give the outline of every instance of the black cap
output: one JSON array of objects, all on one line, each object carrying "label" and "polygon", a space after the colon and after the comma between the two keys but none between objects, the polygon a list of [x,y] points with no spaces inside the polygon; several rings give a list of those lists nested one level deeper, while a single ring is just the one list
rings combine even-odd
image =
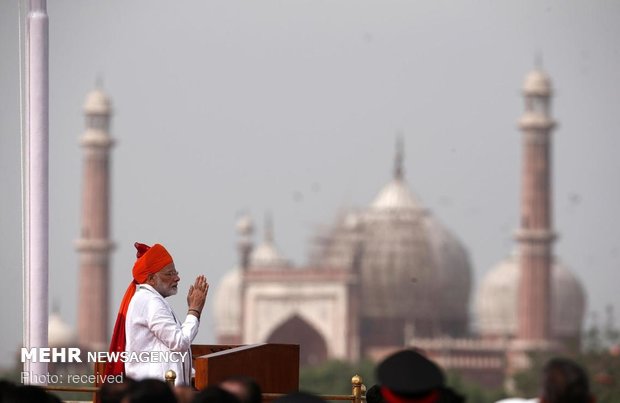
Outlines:
[{"label": "black cap", "polygon": [[377,368],[377,378],[382,386],[399,395],[407,396],[424,394],[432,390],[440,387],[444,385],[445,379],[441,370],[436,364],[419,353],[412,350],[402,350],[388,357],[379,364]]}]

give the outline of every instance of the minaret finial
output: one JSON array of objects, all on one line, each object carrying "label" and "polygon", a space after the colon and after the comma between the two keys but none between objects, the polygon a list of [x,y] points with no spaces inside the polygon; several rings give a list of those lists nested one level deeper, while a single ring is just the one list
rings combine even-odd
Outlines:
[{"label": "minaret finial", "polygon": [[103,75],[102,73],[98,73],[95,80],[95,86],[96,88],[101,90],[103,87]]},{"label": "minaret finial", "polygon": [[265,222],[264,237],[264,241],[267,243],[272,243],[274,240],[273,219],[271,213],[268,211],[265,215]]},{"label": "minaret finial", "polygon": [[534,64],[536,69],[541,70],[542,70],[543,66],[543,56],[542,51],[538,50],[535,55],[535,57]]},{"label": "minaret finial", "polygon": [[401,133],[398,132],[396,142],[396,149],[394,165],[394,179],[399,179],[397,180],[403,179],[404,175],[403,164],[404,152],[403,137]]}]

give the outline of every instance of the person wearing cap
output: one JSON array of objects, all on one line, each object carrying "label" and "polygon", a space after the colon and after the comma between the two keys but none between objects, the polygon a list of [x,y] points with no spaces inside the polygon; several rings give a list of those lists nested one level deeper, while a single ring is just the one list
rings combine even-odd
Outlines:
[{"label": "person wearing cap", "polygon": [[445,386],[445,376],[439,367],[433,362],[415,350],[403,350],[389,356],[378,365],[376,372],[377,378],[380,384],[380,391],[384,401],[388,403],[428,403],[463,402],[464,398]]},{"label": "person wearing cap", "polygon": [[176,385],[190,385],[192,372],[190,346],[198,331],[200,317],[205,303],[209,285],[204,275],[200,275],[190,287],[187,297],[188,309],[187,314],[182,323],[165,298],[177,294],[180,278],[171,255],[161,244],[150,246],[136,242],[137,258],[132,271],[133,279],[126,291],[120,306],[110,346],[110,353],[125,352],[129,354],[147,352],[171,352],[186,353],[183,360],[178,359],[180,354],[169,362],[142,362],[131,360],[125,361],[121,360],[111,361],[106,365],[105,374],[115,376],[121,374],[136,380],[151,378],[163,380],[167,371],[172,369],[176,374]]}]

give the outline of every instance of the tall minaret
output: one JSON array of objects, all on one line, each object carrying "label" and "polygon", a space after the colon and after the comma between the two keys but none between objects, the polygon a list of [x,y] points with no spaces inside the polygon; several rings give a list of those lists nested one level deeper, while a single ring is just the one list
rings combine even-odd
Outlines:
[{"label": "tall minaret", "polygon": [[550,341],[551,269],[553,261],[553,244],[555,237],[552,224],[551,133],[556,124],[550,113],[550,99],[552,95],[552,87],[549,77],[538,68],[527,75],[524,85],[525,112],[519,121],[519,127],[523,134],[521,193],[521,223],[516,235],[519,252],[520,282],[518,296],[518,320],[517,339],[533,346]]},{"label": "tall minaret", "polygon": [[78,308],[78,340],[81,346],[94,349],[106,349],[109,339],[108,324],[109,263],[110,255],[113,245],[109,238],[110,216],[110,172],[109,151],[114,142],[109,133],[111,111],[110,99],[98,88],[88,94],[84,107],[86,130],[79,141],[84,151],[83,168],[81,234],[76,243],[76,247],[80,261]]}]

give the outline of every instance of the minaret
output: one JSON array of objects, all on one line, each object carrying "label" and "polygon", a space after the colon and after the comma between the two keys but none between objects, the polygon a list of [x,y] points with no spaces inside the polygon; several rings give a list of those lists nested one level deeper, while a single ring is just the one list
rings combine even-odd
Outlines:
[{"label": "minaret", "polygon": [[551,269],[553,261],[553,244],[555,237],[552,224],[551,133],[556,123],[550,116],[550,100],[553,93],[549,77],[538,68],[527,75],[524,85],[523,92],[525,103],[525,111],[519,122],[519,127],[523,134],[522,143],[522,159],[521,200],[520,204],[521,216],[520,228],[516,234],[519,252],[520,281],[518,295],[518,320],[517,339],[534,347],[550,341]]},{"label": "minaret", "polygon": [[109,152],[114,142],[109,133],[111,111],[110,99],[98,88],[88,94],[84,107],[86,129],[80,140],[84,153],[83,168],[81,233],[76,245],[80,262],[78,306],[78,340],[81,346],[97,350],[106,348],[109,341],[108,323],[109,267],[109,259],[113,245],[109,238],[110,216],[110,169]]},{"label": "minaret", "polygon": [[252,238],[254,231],[254,225],[250,216],[244,213],[236,222],[236,230],[239,238],[238,239],[237,245],[239,257],[239,265],[243,271],[247,270],[249,266],[250,256],[253,249],[253,243]]}]

